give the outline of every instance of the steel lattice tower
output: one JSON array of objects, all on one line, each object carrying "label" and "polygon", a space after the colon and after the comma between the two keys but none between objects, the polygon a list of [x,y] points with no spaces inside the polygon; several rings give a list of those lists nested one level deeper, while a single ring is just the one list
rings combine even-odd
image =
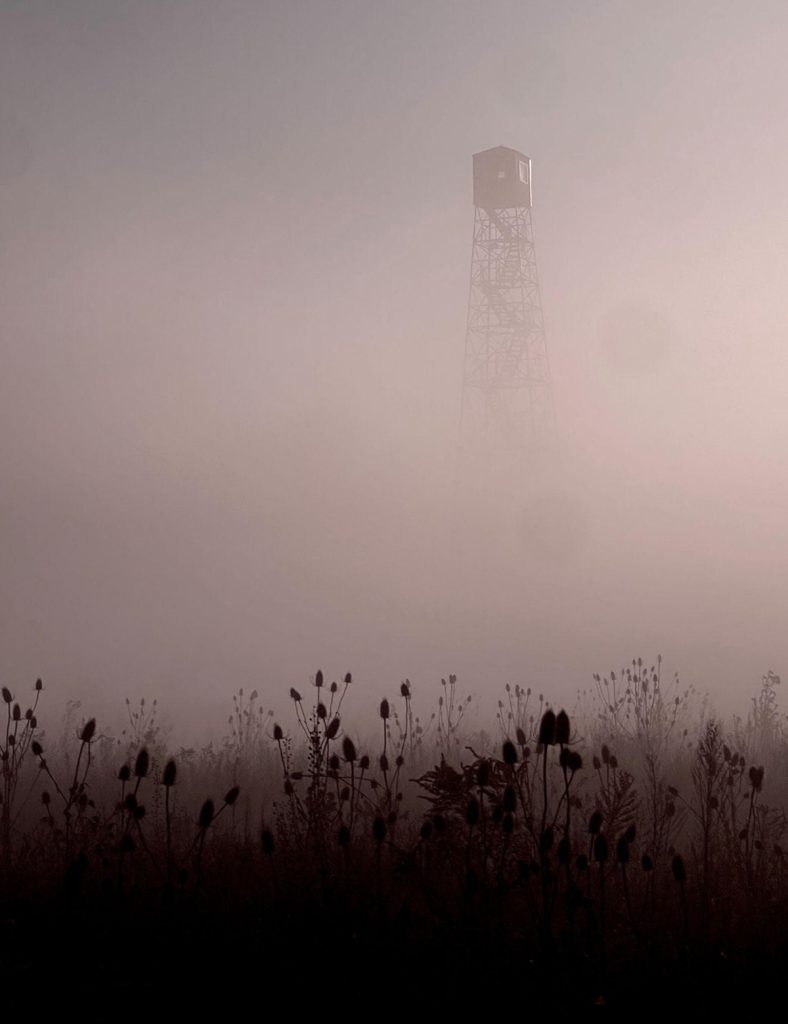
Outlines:
[{"label": "steel lattice tower", "polygon": [[461,423],[461,440],[464,451],[487,453],[498,451],[525,452],[542,446],[555,429],[555,415],[533,238],[532,213],[531,159],[505,147],[498,147],[473,155],[475,213],[465,353]]}]

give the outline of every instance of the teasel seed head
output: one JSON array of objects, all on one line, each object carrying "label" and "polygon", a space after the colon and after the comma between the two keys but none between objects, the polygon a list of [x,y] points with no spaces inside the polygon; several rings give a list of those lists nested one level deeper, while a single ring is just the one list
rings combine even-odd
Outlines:
[{"label": "teasel seed head", "polygon": [[139,752],[135,761],[134,772],[135,776],[139,778],[144,778],[148,773],[150,760],[147,749],[143,747]]},{"label": "teasel seed head", "polygon": [[516,765],[518,759],[516,747],[510,740],[506,740],[503,745],[502,754],[504,763],[510,766]]},{"label": "teasel seed head", "polygon": [[198,819],[198,827],[204,830],[209,827],[215,815],[215,810],[213,800],[209,798],[203,802]]},{"label": "teasel seed head", "polygon": [[538,737],[538,741],[541,745],[546,746],[553,745],[556,741],[556,715],[552,709],[548,709],[542,716]]}]

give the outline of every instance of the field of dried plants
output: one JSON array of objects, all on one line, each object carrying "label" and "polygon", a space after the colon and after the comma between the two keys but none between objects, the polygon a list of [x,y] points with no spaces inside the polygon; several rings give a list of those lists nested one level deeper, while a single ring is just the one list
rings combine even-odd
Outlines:
[{"label": "field of dried plants", "polygon": [[363,736],[353,726],[353,706],[370,704],[350,675],[331,683],[318,671],[304,695],[291,688],[288,714],[280,718],[261,707],[257,693],[236,693],[225,737],[200,749],[169,749],[153,704],[128,705],[128,727],[121,737],[104,734],[94,720],[68,720],[55,741],[43,727],[47,694],[39,680],[28,697],[3,687],[0,945],[7,994],[30,1006],[47,990],[102,1006],[144,1006],[147,999],[172,1008],[243,1007],[248,999],[282,998],[303,1012],[393,1012],[563,1010],[605,1005],[635,1008],[752,1010],[780,986],[788,941],[787,728],[778,703],[780,679],[769,671],[741,716],[723,722],[691,691],[638,659],[619,672],[596,677],[570,714],[521,686],[507,687],[489,731],[470,730],[467,698],[454,676],[442,680],[434,710],[419,714],[410,682],[374,698],[378,725]]}]

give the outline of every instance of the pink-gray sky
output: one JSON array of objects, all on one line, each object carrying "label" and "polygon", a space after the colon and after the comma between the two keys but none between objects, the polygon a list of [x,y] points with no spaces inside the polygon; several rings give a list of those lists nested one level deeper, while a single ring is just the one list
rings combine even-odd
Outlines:
[{"label": "pink-gray sky", "polygon": [[[225,708],[237,686],[257,687],[269,703],[322,667],[330,678],[351,669],[372,702],[408,675],[423,694],[450,672],[491,704],[506,682],[519,682],[568,700],[593,672],[662,652],[667,668],[740,709],[762,673],[785,668],[788,597],[788,346],[788,235],[788,8],[780,2],[603,2],[199,0],[0,0],[0,296],[0,675],[15,688],[42,675],[53,691],[105,707],[144,692],[170,707]],[[459,488],[456,459],[472,218],[471,153],[497,144],[521,149],[534,159],[534,231],[562,444],[549,473]]]}]

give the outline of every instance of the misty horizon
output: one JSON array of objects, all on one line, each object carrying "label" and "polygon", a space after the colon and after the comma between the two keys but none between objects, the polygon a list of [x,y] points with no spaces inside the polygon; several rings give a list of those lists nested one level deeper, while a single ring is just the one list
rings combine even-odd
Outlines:
[{"label": "misty horizon", "polygon": [[[36,0],[0,4],[0,185],[3,196],[0,562],[0,676],[20,690],[41,676],[52,697],[108,718],[142,695],[193,730],[205,729],[241,685],[276,710],[319,669],[337,680],[350,671],[370,712],[407,677],[428,706],[450,672],[483,708],[493,709],[507,683],[533,687],[559,706],[590,685],[592,673],[656,658],[724,710],[742,710],[764,673],[784,670],[788,521],[784,242],[788,72],[781,57],[788,15],[781,4],[701,4],[660,13],[643,4],[491,4],[401,4],[248,2],[132,5]],[[472,154],[502,144],[532,158],[534,239],[558,427],[557,440],[539,459],[463,468],[459,435],[472,224]]]}]

